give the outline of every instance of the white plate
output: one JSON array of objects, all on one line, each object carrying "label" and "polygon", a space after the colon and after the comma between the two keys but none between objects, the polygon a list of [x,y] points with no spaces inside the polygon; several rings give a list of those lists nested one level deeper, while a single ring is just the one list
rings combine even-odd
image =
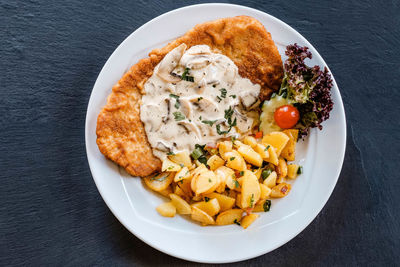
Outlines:
[{"label": "white plate", "polygon": [[99,74],[91,95],[87,112],[85,134],[87,154],[91,171],[98,189],[104,200],[113,213],[126,228],[143,241],[162,252],[187,260],[208,263],[225,263],[239,261],[255,257],[271,251],[286,243],[302,231],[318,214],[330,196],[338,179],[344,156],[346,140],[346,127],[344,110],[340,94],[335,81],[332,90],[334,106],[330,119],[324,123],[323,131],[313,130],[305,142],[298,145],[298,158],[304,166],[304,174],[294,181],[291,193],[283,199],[273,200],[271,211],[262,215],[246,231],[236,225],[213,227],[202,227],[181,216],[170,218],[164,218],[155,211],[156,206],[166,200],[144,188],[140,179],[131,177],[121,170],[112,162],[108,160],[100,153],[96,144],[96,119],[101,109],[105,104],[112,87],[133,64],[145,57],[154,48],[161,47],[170,41],[182,35],[196,24],[219,18],[241,15],[248,15],[260,20],[271,34],[283,58],[286,45],[296,43],[308,46],[314,58],[308,63],[326,66],[323,59],[307,40],[285,23],[263,12],[242,6],[226,4],[204,4],[185,7],[164,14],[143,25],[122,42],[110,57]]}]

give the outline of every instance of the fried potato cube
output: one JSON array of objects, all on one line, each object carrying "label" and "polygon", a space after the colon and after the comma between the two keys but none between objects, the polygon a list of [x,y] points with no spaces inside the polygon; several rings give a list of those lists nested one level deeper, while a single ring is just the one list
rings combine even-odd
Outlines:
[{"label": "fried potato cube", "polygon": [[253,172],[257,178],[258,179],[260,179],[263,169],[262,168],[258,168],[255,172]]},{"label": "fried potato cube", "polygon": [[176,207],[170,202],[166,202],[168,203],[164,203],[158,206],[156,209],[160,215],[164,216],[165,217],[174,217],[176,213]]},{"label": "fried potato cube", "polygon": [[188,151],[183,151],[173,155],[169,155],[168,158],[173,162],[178,164],[182,164],[188,168],[189,169],[193,169],[191,159]]},{"label": "fried potato cube", "polygon": [[259,201],[255,206],[253,210],[253,212],[268,212],[270,210],[271,202],[270,200],[266,199],[265,200]]},{"label": "fried potato cube", "polygon": [[215,175],[219,176],[221,180],[221,183],[219,187],[222,187],[223,184],[223,189],[221,192],[221,188],[216,188],[217,192],[222,193],[224,190],[225,192],[225,186],[228,186],[229,189],[231,189],[235,188],[235,184],[234,180],[236,179],[235,172],[231,169],[227,167],[223,166],[220,167],[214,171]]},{"label": "fried potato cube", "polygon": [[191,183],[191,188],[193,192],[197,195],[204,193],[210,193],[214,191],[218,185],[219,183],[219,178],[212,171],[208,170],[207,170],[205,171],[204,171],[192,178]]},{"label": "fried potato cube", "polygon": [[208,201],[204,201],[193,204],[192,205],[202,210],[208,214],[208,215],[213,216],[217,214],[220,210],[220,206],[218,201],[216,198],[210,199],[207,198]]},{"label": "fried potato cube", "polygon": [[295,179],[297,177],[300,166],[296,164],[288,164],[287,169],[287,177],[291,179]]},{"label": "fried potato cube", "polygon": [[268,150],[269,157],[264,159],[264,160],[273,164],[274,165],[278,165],[279,161],[278,160],[278,156],[276,152],[275,148],[268,144],[265,145],[267,150]]},{"label": "fried potato cube", "polygon": [[174,178],[174,182],[178,182],[182,180],[186,179],[190,177],[190,172],[189,170],[186,166],[184,167],[178,172],[176,174]]},{"label": "fried potato cube", "polygon": [[277,167],[275,168],[276,170],[277,176],[278,174],[278,179],[285,178],[287,176],[288,168],[287,170],[287,165],[286,161],[282,158],[279,158]]},{"label": "fried potato cube", "polygon": [[176,172],[180,171],[182,167],[178,164],[174,162],[173,162],[167,158],[162,163],[162,171],[165,172],[165,171],[170,172]]},{"label": "fried potato cube", "polygon": [[261,157],[264,161],[265,160],[269,158],[269,153],[267,148],[262,144],[256,144],[256,146],[252,148],[261,156]]},{"label": "fried potato cube", "polygon": [[264,200],[268,198],[270,195],[272,191],[269,187],[265,185],[260,183],[259,185],[260,187],[260,200]]},{"label": "fried potato cube", "polygon": [[272,188],[272,192],[271,192],[270,196],[274,198],[280,198],[284,197],[289,193],[291,189],[291,185],[286,183],[280,183]]},{"label": "fried potato cube", "polygon": [[[284,148],[281,153],[281,156],[287,160],[291,161],[295,160],[295,153],[296,145],[298,130],[295,131],[287,130],[282,131],[289,137],[289,141],[288,142]],[[296,136],[296,138],[292,135],[295,134]]]},{"label": "fried potato cube", "polygon": [[254,148],[257,144],[257,143],[256,139],[252,136],[247,136],[243,139],[243,143],[250,146],[250,147]]},{"label": "fried potato cube", "polygon": [[256,167],[261,167],[263,160],[262,158],[254,149],[247,145],[244,144],[240,146],[239,147],[237,150],[245,160],[253,165],[258,166]]},{"label": "fried potato cube", "polygon": [[219,147],[218,148],[220,156],[225,160],[227,160],[224,153],[229,152],[233,150],[232,147],[232,142],[230,141],[224,141],[219,143]]},{"label": "fried potato cube", "polygon": [[273,146],[276,150],[277,157],[278,156],[279,156],[289,140],[289,137],[285,134],[282,132],[272,132],[263,136],[262,142],[266,147],[268,144]]},{"label": "fried potato cube", "polygon": [[269,188],[273,188],[276,184],[277,177],[277,173],[274,171],[264,180],[263,184],[269,187]]},{"label": "fried potato cube", "polygon": [[225,164],[225,162],[222,158],[217,155],[213,155],[208,159],[207,164],[210,168],[210,169],[214,171],[216,169]]},{"label": "fried potato cube", "polygon": [[215,224],[215,222],[213,218],[205,212],[202,210],[194,206],[190,207],[192,208],[191,216],[192,220],[194,220],[202,223],[202,225],[210,225]]},{"label": "fried potato cube", "polygon": [[173,192],[171,187],[170,185],[165,189],[157,192],[160,194],[165,197],[169,197],[169,193],[170,194]]},{"label": "fried potato cube", "polygon": [[229,209],[231,210],[227,210],[219,214],[216,219],[216,224],[219,225],[227,225],[235,223],[239,223],[241,220],[243,212],[241,209]]},{"label": "fried potato cube", "polygon": [[220,210],[221,212],[232,208],[235,203],[235,198],[230,197],[222,194],[215,193],[211,193],[204,196],[207,197],[211,199],[215,198],[217,199],[220,206]]},{"label": "fried potato cube", "polygon": [[259,216],[260,215],[256,214],[253,213],[243,217],[241,221],[241,226],[245,229],[247,229]]},{"label": "fried potato cube", "polygon": [[173,205],[174,205],[176,209],[178,214],[191,214],[191,208],[189,204],[183,199],[179,196],[175,194],[170,194],[169,196]]},{"label": "fried potato cube", "polygon": [[235,205],[240,208],[243,209],[244,209],[242,206],[242,196],[239,192],[236,196],[236,198]]},{"label": "fried potato cube", "polygon": [[242,188],[241,193],[242,197],[241,204],[242,208],[249,208],[247,207],[253,208],[255,204],[256,204],[260,197],[261,192],[258,180],[256,176],[250,171],[246,170],[243,177]]},{"label": "fried potato cube", "polygon": [[293,138],[293,139],[296,144],[298,140],[298,136],[299,130],[297,129],[287,129],[282,131],[286,134],[290,133],[290,134]]},{"label": "fried potato cube", "polygon": [[242,156],[236,151],[232,150],[233,151],[227,152],[225,154],[225,158],[227,162],[226,163],[227,167],[237,170],[242,171],[246,170],[246,164]]},{"label": "fried potato cube", "polygon": [[173,172],[164,172],[156,174],[143,178],[143,179],[146,185],[152,190],[159,192],[166,189],[171,183],[173,181],[175,173]]}]

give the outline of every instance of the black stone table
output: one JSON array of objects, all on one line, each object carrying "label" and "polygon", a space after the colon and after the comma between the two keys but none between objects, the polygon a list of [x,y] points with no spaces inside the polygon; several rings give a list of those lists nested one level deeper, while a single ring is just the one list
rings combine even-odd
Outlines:
[{"label": "black stone table", "polygon": [[[44,1],[0,0],[0,248],[0,265],[69,266],[188,265],[189,263],[164,254],[150,247],[128,232],[111,213],[103,201],[95,186],[87,163],[84,139],[84,123],[87,105],[93,85],[104,63],[117,46],[132,32],[144,23],[167,11],[190,4],[189,1],[90,1],[68,0]],[[345,160],[339,181],[331,197],[317,218],[296,238],[271,253],[236,264],[244,266],[286,266],[303,265],[307,266],[358,265],[392,266],[399,265],[400,257],[400,174],[400,117],[400,1],[345,0],[325,1],[251,1],[232,1],[259,9],[288,23],[308,39],[322,55],[332,70],[341,91],[346,111],[348,136]]]}]

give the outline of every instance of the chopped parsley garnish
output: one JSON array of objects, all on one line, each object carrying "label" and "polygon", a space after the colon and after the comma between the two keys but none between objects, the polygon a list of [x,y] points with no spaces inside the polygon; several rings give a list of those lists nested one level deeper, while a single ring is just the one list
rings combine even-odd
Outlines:
[{"label": "chopped parsley garnish", "polygon": [[243,176],[244,175],[244,171],[240,171],[240,176]]},{"label": "chopped parsley garnish", "polygon": [[234,219],[234,223],[240,226],[241,225],[240,222],[237,221],[237,219]]},{"label": "chopped parsley garnish", "polygon": [[222,100],[222,98],[218,96],[217,95],[218,102],[219,104]]},{"label": "chopped parsley garnish", "polygon": [[186,68],[181,77],[181,79],[186,81],[193,82],[194,82],[194,78],[193,76],[189,76],[189,73],[190,69],[188,68]]},{"label": "chopped parsley garnish", "polygon": [[170,166],[166,169],[170,170],[174,168],[174,166]]},{"label": "chopped parsley garnish", "polygon": [[212,182],[213,181],[209,178],[208,180],[210,184]]},{"label": "chopped parsley garnish", "polygon": [[207,157],[206,159],[205,154],[206,152],[204,150],[205,145],[202,146],[196,143],[195,148],[191,154],[190,153],[191,157],[195,160],[197,160],[201,163],[202,163],[207,166]]},{"label": "chopped parsley garnish", "polygon": [[202,123],[210,125],[212,128],[213,124],[218,120],[210,121],[212,120],[203,120]]},{"label": "chopped parsley garnish", "polygon": [[202,97],[198,97],[197,101],[199,102],[200,101],[204,98]]},{"label": "chopped parsley garnish", "polygon": [[229,133],[232,128],[232,127],[236,126],[237,122],[237,121],[236,117],[232,122],[232,116],[234,111],[233,111],[232,107],[228,107],[230,108],[224,111],[225,113],[224,117],[227,121],[229,127],[228,130],[224,131],[221,131],[220,124],[216,125],[217,133],[221,135],[224,134]]},{"label": "chopped parsley garnish", "polygon": [[174,118],[176,121],[180,121],[185,119],[185,117],[182,113],[177,111],[178,112],[174,112],[174,114],[173,112]]},{"label": "chopped parsley garnish", "polygon": [[175,153],[171,151],[172,152],[168,152],[167,155],[175,155]]},{"label": "chopped parsley garnish", "polygon": [[222,98],[226,98],[227,90],[224,88],[222,88],[220,89],[221,95]]},{"label": "chopped parsley garnish", "polygon": [[236,158],[234,157],[232,157],[231,156],[230,161],[232,161]]},{"label": "chopped parsley garnish", "polygon": [[272,172],[272,170],[270,169],[266,169],[262,171],[261,176],[264,181]]},{"label": "chopped parsley garnish", "polygon": [[297,171],[297,174],[302,174],[303,172],[303,168],[304,167],[300,166]]},{"label": "chopped parsley garnish", "polygon": [[241,187],[240,186],[239,182],[236,180],[234,180],[235,186],[237,188]]},{"label": "chopped parsley garnish", "polygon": [[254,194],[252,194],[250,200],[250,208],[252,208],[254,204]]},{"label": "chopped parsley garnish", "polygon": [[229,97],[231,97],[235,99],[236,97],[236,95],[229,95]]},{"label": "chopped parsley garnish", "polygon": [[179,109],[180,105],[179,96],[174,94],[173,94],[168,95],[172,98],[175,98],[176,101],[174,106],[175,106],[176,109]]},{"label": "chopped parsley garnish", "polygon": [[271,200],[266,200],[263,205],[263,208],[264,212],[268,212],[270,210],[271,204]]},{"label": "chopped parsley garnish", "polygon": [[267,145],[267,147],[265,149],[266,152],[270,147],[270,145]]},{"label": "chopped parsley garnish", "polygon": [[165,174],[164,176],[160,177],[161,173],[159,174],[158,174],[154,176],[151,178],[149,179],[151,180],[155,180],[159,182],[161,182],[165,180],[168,176],[170,174]]},{"label": "chopped parsley garnish", "polygon": [[211,199],[207,197],[204,197],[204,201],[207,202]]}]

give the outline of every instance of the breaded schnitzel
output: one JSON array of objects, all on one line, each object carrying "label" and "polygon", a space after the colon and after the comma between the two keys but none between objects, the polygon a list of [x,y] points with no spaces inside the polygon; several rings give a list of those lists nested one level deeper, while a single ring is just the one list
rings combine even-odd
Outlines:
[{"label": "breaded schnitzel", "polygon": [[197,25],[183,36],[179,38],[160,49],[156,49],[150,52],[149,57],[141,60],[130,69],[118,82],[112,89],[112,93],[108,97],[107,103],[98,116],[97,125],[97,143],[100,150],[104,155],[126,169],[131,175],[143,177],[161,169],[161,161],[153,155],[151,147],[147,139],[143,124],[140,118],[140,102],[143,91],[143,85],[152,74],[154,68],[168,52],[183,43],[189,48],[195,45],[204,44],[209,46],[214,52],[223,54],[230,58],[238,66],[240,76],[250,79],[254,83],[261,84],[260,96],[261,100],[268,98],[271,93],[279,89],[283,74],[282,61],[277,49],[270,35],[259,21],[251,17],[245,16],[229,17]]}]

